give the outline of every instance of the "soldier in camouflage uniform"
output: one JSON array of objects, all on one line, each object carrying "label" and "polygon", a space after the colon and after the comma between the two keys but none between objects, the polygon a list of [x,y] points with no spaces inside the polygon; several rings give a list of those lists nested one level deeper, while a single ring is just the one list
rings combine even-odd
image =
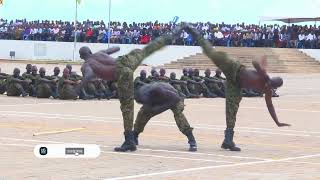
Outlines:
[{"label": "soldier in camouflage uniform", "polygon": [[177,125],[179,129],[183,134],[187,136],[189,145],[190,143],[189,151],[196,151],[197,147],[195,139],[192,132],[193,128],[189,124],[186,118],[183,113],[184,107],[184,102],[183,98],[180,98],[176,89],[167,83],[159,82],[155,82],[157,83],[147,84],[141,87],[136,94],[136,101],[143,105],[138,113],[134,126],[134,136],[136,145],[138,145],[138,138],[139,134],[143,132],[144,128],[150,119],[155,116],[170,109],[172,110]]},{"label": "soldier in camouflage uniform", "polygon": [[24,87],[27,87],[25,86],[31,83],[31,81],[30,80],[26,80],[22,77],[20,75],[20,69],[16,68],[14,68],[13,75],[8,77],[7,80],[7,96],[18,96],[22,95],[24,97],[28,95],[25,90]]},{"label": "soldier in camouflage uniform", "polygon": [[8,75],[4,73],[1,73],[1,67],[0,70],[0,94],[4,94],[5,93],[7,88],[6,87],[7,85],[6,80],[8,77]]},{"label": "soldier in camouflage uniform", "polygon": [[158,78],[159,82],[163,82],[168,83],[170,79],[170,78],[165,75],[166,74],[166,70],[163,68],[160,69],[160,74]]},{"label": "soldier in camouflage uniform", "polygon": [[29,71],[29,66],[30,68],[29,63],[26,68],[27,69],[27,73],[26,71],[22,76],[25,80],[30,80],[31,82],[32,83],[28,84],[24,87],[29,95],[29,96],[36,97],[36,88],[35,81],[38,75],[38,70],[37,66],[31,66],[31,74]]},{"label": "soldier in camouflage uniform", "polygon": [[205,72],[205,77],[203,77],[203,79],[206,85],[211,92],[219,96],[220,97],[225,97],[225,93],[224,92],[221,88],[221,86],[224,86],[220,84],[223,84],[223,81],[215,77],[210,77],[211,73],[210,69],[206,69]]},{"label": "soldier in camouflage uniform", "polygon": [[147,79],[151,82],[155,81],[154,80],[154,73],[157,72],[156,68],[152,68],[151,70],[151,74],[149,75]]},{"label": "soldier in camouflage uniform", "polygon": [[65,100],[76,100],[80,94],[80,85],[81,81],[80,80],[76,81],[75,80],[70,78],[70,70],[67,68],[66,67],[63,71],[63,76],[59,79],[58,84],[58,88],[59,98]]},{"label": "soldier in camouflage uniform", "polygon": [[225,131],[225,138],[223,142],[221,147],[224,149],[228,149],[232,151],[240,151],[241,149],[237,147],[233,141],[234,129],[236,120],[236,116],[242,96],[241,92],[241,88],[248,88],[256,90],[260,92],[265,93],[265,100],[270,114],[274,121],[279,127],[286,126],[291,126],[288,124],[279,122],[272,102],[272,89],[277,88],[282,86],[283,82],[282,78],[278,77],[270,78],[265,71],[264,66],[266,63],[266,57],[262,58],[261,62],[253,61],[253,65],[255,70],[248,69],[238,61],[234,61],[227,56],[224,52],[215,51],[209,41],[203,39],[201,35],[194,29],[189,26],[185,26],[185,28],[194,38],[202,48],[204,52],[209,58],[218,68],[222,70],[227,79],[225,92],[226,98],[226,121],[227,127]]},{"label": "soldier in camouflage uniform", "polygon": [[55,100],[58,96],[57,81],[57,80],[50,77],[45,76],[46,72],[45,68],[41,67],[39,71],[39,75],[36,79],[35,82],[37,98],[48,98],[52,96]]},{"label": "soldier in camouflage uniform", "polygon": [[23,73],[22,76],[25,80],[27,77],[27,76],[31,75],[32,69],[32,65],[31,64],[27,64],[26,67],[26,72]]},{"label": "soldier in camouflage uniform", "polygon": [[181,97],[192,98],[198,98],[200,97],[196,95],[189,92],[187,85],[187,81],[183,81],[179,80],[176,79],[176,73],[172,72],[171,74],[170,72],[170,78],[169,82],[178,92]]},{"label": "soldier in camouflage uniform", "polygon": [[192,73],[189,75],[191,79],[192,79],[196,82],[198,83],[196,84],[195,85],[196,94],[203,94],[204,97],[209,98],[213,98],[217,97],[217,95],[211,92],[210,91],[208,87],[206,86],[205,81],[204,81],[202,76],[200,76],[200,74],[199,69],[195,69],[193,73],[192,75]]},{"label": "soldier in camouflage uniform", "polygon": [[53,71],[54,72],[52,76],[51,75],[51,79],[59,80],[61,77],[59,76],[60,72],[60,68],[59,67],[55,67]]},{"label": "soldier in camouflage uniform", "polygon": [[134,91],[135,93],[138,92],[138,91],[142,86],[146,84],[151,83],[151,81],[150,80],[146,78],[146,72],[145,70],[141,70],[140,72],[140,76],[136,77],[134,81]]},{"label": "soldier in camouflage uniform", "polygon": [[122,112],[124,128],[125,141],[120,147],[116,147],[114,151],[129,151],[127,150],[136,151],[136,146],[133,140],[133,132],[132,132],[134,117],[134,91],[133,74],[136,69],[141,64],[144,59],[156,51],[164,47],[167,43],[171,43],[172,38],[168,36],[164,36],[155,40],[151,42],[141,50],[139,49],[132,50],[131,52],[123,56],[118,57],[117,60],[114,59],[109,55],[115,52],[119,51],[120,47],[109,48],[109,49],[100,51],[96,53],[92,54],[91,50],[87,47],[82,47],[79,52],[81,58],[85,60],[84,64],[83,64],[81,69],[84,76],[83,80],[83,84],[85,84],[90,80],[97,77],[106,80],[113,81],[117,80],[118,89],[117,93],[121,104],[120,108]]}]

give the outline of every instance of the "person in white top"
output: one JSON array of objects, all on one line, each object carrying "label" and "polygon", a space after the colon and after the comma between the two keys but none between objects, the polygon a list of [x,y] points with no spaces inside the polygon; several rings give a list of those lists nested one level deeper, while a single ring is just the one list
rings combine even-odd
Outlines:
[{"label": "person in white top", "polygon": [[315,36],[314,32],[310,32],[306,37],[306,48],[310,48],[313,49],[315,45],[316,36]]},{"label": "person in white top", "polygon": [[302,32],[301,32],[298,37],[299,42],[298,43],[298,48],[304,48],[305,44],[305,40],[306,38],[304,33]]}]

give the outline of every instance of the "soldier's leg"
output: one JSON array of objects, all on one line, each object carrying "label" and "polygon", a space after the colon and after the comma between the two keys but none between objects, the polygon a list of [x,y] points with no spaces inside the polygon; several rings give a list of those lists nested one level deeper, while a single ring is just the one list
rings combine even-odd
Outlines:
[{"label": "soldier's leg", "polygon": [[241,149],[237,147],[233,141],[234,130],[233,132],[233,130],[235,126],[237,112],[242,98],[241,93],[241,88],[231,82],[227,82],[226,93],[226,123],[227,127],[225,131],[225,138],[223,143],[221,147],[225,149],[229,149],[232,151],[240,151]]},{"label": "soldier's leg", "polygon": [[181,84],[180,86],[182,91],[187,97],[188,98],[199,98],[199,96],[190,92],[187,86],[187,84]]},{"label": "soldier's leg", "polygon": [[119,66],[121,67],[117,67],[118,87],[118,94],[121,106],[120,107],[122,113],[124,129],[125,141],[121,146],[122,147],[117,147],[113,150],[122,152],[130,150],[130,151],[134,151],[136,150],[136,146],[134,140],[134,135],[132,129],[133,129],[134,111],[134,96],[133,75],[133,70],[127,67],[123,67]]},{"label": "soldier's leg", "polygon": [[138,142],[138,138],[139,134],[143,132],[145,127],[149,120],[157,114],[150,112],[146,111],[145,107],[143,106],[142,106],[139,111],[134,124],[134,131],[133,129],[134,136],[134,140],[137,146],[139,144]]},{"label": "soldier's leg", "polygon": [[14,84],[15,90],[13,93],[13,96],[18,96],[22,95],[23,97],[27,96],[27,93],[24,88],[20,83],[16,83]]},{"label": "soldier's leg", "polygon": [[44,84],[38,85],[39,86],[35,89],[37,89],[37,93],[35,94],[37,94],[37,98],[49,98],[51,95],[51,87],[46,83],[42,83]]},{"label": "soldier's leg", "polygon": [[189,124],[184,114],[183,115],[184,105],[185,107],[184,102],[182,99],[179,103],[177,103],[175,107],[171,109],[174,115],[175,120],[177,125],[179,129],[183,134],[187,136],[188,140],[189,145],[190,143],[189,151],[197,151],[197,146],[196,141],[193,135],[192,131],[193,129]]},{"label": "soldier's leg", "polygon": [[3,80],[1,80],[0,83],[0,94],[4,94],[6,91],[6,82]]},{"label": "soldier's leg", "polygon": [[203,97],[212,98],[218,97],[217,96],[217,95],[209,91],[209,88],[204,84],[206,83],[201,83],[200,85],[200,89],[201,93],[205,96]]},{"label": "soldier's leg", "polygon": [[71,85],[67,84],[66,83],[63,87],[62,91],[60,93],[60,99],[69,100],[71,99],[76,100],[78,96],[80,89],[79,87],[75,87]]}]

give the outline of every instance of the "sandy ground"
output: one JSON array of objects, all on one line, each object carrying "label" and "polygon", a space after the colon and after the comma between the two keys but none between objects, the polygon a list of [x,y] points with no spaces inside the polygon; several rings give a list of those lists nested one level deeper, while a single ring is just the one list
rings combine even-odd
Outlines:
[{"label": "sandy ground", "polygon": [[[188,147],[187,140],[176,127],[172,113],[168,111],[152,119],[140,137],[140,144],[136,152],[120,153],[113,152],[113,148],[123,142],[123,130],[121,114],[118,100],[66,101],[48,99],[22,98],[12,98],[4,95],[0,96],[0,180],[27,179],[76,179],[211,179],[320,179],[320,117],[320,74],[303,75],[295,74],[283,74],[285,85],[279,90],[280,98],[273,99],[280,121],[292,124],[291,127],[277,128],[269,115],[263,98],[243,98],[238,115],[235,137],[235,142],[242,148],[242,152],[231,152],[222,150],[220,146],[223,139],[223,131],[225,127],[225,100],[221,98],[186,100],[185,114],[194,128],[194,133],[198,143],[198,153],[187,152]],[[34,156],[33,149],[36,144],[73,143],[96,144],[100,145],[102,151],[100,156],[95,159],[39,159]],[[32,136],[33,133],[75,128],[86,127],[80,131],[59,134]],[[4,72],[11,72],[14,66],[24,67],[26,65],[0,64]],[[140,105],[135,105],[135,115],[139,109]],[[54,65],[45,65],[49,69]]]}]

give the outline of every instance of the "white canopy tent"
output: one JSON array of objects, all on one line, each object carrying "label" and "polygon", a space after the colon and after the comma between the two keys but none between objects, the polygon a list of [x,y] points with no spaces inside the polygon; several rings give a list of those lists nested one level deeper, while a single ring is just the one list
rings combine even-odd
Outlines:
[{"label": "white canopy tent", "polygon": [[310,22],[315,22],[315,25],[317,21],[320,21],[320,17],[266,17],[262,16],[264,17],[260,17],[260,22],[267,21],[279,21],[290,24],[291,23]]}]

